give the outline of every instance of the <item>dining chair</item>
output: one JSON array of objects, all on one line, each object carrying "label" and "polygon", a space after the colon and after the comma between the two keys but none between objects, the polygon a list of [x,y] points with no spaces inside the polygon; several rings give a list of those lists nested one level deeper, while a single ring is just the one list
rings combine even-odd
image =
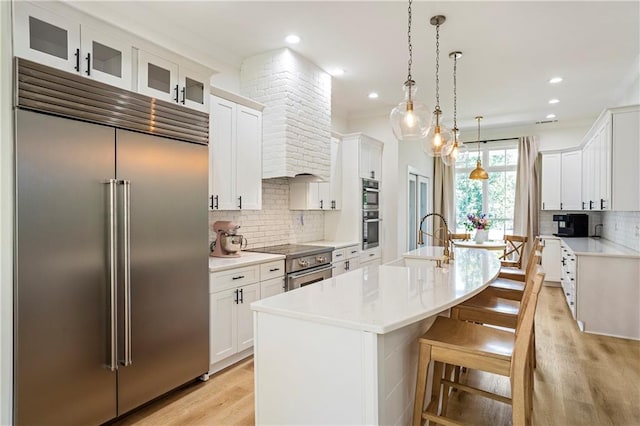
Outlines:
[{"label": "dining chair", "polygon": [[502,267],[507,267],[521,269],[522,265],[522,256],[528,238],[527,236],[509,235],[504,235],[505,245],[504,254],[500,258]]},{"label": "dining chair", "polygon": [[[414,404],[413,426],[421,426],[425,419],[438,424],[462,424],[446,417],[449,397],[449,388],[476,394],[512,405],[512,424],[517,425],[530,425],[533,406],[533,393],[530,354],[531,347],[530,342],[538,296],[544,277],[544,273],[539,273],[531,279],[532,285],[527,302],[519,314],[515,333],[499,329],[445,317],[438,316],[428,331],[419,338],[419,357]],[[443,373],[448,365],[456,365],[509,377],[511,388],[511,396],[499,395],[486,390],[460,383],[459,378],[453,378]],[[434,360],[431,395],[426,401],[426,388],[429,365]]]},{"label": "dining chair", "polygon": [[498,277],[487,287],[500,292],[500,297],[519,301],[522,297],[526,281],[530,272],[536,269],[531,267],[540,263],[542,251],[544,247],[539,237],[536,237],[532,248],[527,260],[525,270],[512,268],[501,268]]},{"label": "dining chair", "polygon": [[449,238],[451,241],[456,240],[470,240],[471,236],[471,234],[469,233],[450,233],[449,236]]}]

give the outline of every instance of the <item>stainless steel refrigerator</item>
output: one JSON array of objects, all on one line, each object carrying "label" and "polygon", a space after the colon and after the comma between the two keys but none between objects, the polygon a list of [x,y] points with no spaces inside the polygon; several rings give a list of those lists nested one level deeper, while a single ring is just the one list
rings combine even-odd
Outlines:
[{"label": "stainless steel refrigerator", "polygon": [[208,371],[208,228],[207,208],[208,146],[20,109],[16,110],[16,245],[15,322],[15,423],[20,424],[97,424],[106,422]]}]

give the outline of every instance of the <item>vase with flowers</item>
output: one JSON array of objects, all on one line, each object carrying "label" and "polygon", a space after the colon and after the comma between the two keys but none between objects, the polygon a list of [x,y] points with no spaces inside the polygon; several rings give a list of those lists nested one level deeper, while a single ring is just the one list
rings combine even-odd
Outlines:
[{"label": "vase with flowers", "polygon": [[478,214],[467,214],[467,221],[465,224],[466,229],[470,232],[475,230],[475,236],[474,238],[476,243],[481,244],[485,242],[488,238],[488,234],[491,223],[488,215],[484,213]]}]

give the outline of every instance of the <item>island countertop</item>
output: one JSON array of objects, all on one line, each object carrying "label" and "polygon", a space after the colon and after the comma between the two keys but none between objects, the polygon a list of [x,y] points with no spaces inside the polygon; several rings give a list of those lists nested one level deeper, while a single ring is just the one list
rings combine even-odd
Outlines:
[{"label": "island countertop", "polygon": [[317,283],[252,303],[250,308],[255,311],[380,334],[384,334],[437,314],[475,295],[488,285],[498,275],[500,264],[495,254],[479,249],[457,249],[456,260],[442,268],[437,268],[434,261],[428,260],[418,261],[419,266],[399,266],[400,260],[388,265],[366,267]]}]

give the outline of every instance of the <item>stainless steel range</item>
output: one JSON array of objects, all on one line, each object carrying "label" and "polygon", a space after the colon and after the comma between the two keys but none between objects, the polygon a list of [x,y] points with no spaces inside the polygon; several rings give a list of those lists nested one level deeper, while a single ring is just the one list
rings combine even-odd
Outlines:
[{"label": "stainless steel range", "polygon": [[332,277],[332,269],[331,260],[333,247],[293,244],[280,245],[251,249],[246,251],[285,255],[286,289],[288,291],[320,281]]}]

